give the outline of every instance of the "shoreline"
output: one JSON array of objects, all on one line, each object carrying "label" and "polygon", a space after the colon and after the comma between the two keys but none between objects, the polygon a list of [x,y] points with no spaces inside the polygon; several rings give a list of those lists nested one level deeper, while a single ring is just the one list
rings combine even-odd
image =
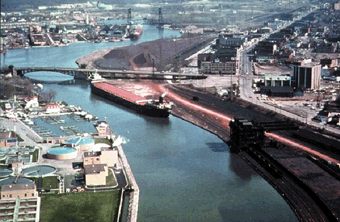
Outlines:
[{"label": "shoreline", "polygon": [[[244,161],[264,179],[279,193],[290,207],[297,217],[299,221],[304,221],[305,218],[314,219],[311,221],[317,221],[322,218],[326,218],[332,221],[339,212],[327,204],[323,198],[321,192],[316,192],[310,184],[297,176],[287,165],[282,164],[282,160],[276,156],[267,159],[274,168],[275,169],[279,169],[285,175],[279,179],[272,175],[263,165],[261,161],[256,160],[245,151],[240,150],[236,152]],[[208,116],[199,111],[184,105],[180,102],[175,102],[176,107],[176,111],[171,112],[174,116],[195,125],[212,133],[228,144],[229,136],[229,126],[226,125],[221,118],[208,118]],[[291,147],[284,141],[278,141],[282,144],[294,154],[291,154],[297,156],[301,155],[299,147]],[[230,118],[230,114],[223,114],[218,110],[212,109],[216,114],[226,115],[226,118]],[[263,152],[264,157],[271,156],[270,150],[266,149]],[[208,109],[208,107],[198,102],[200,107]],[[332,212],[333,216],[326,215],[326,212]],[[181,96],[181,92],[176,92],[177,95]],[[235,101],[235,103],[241,103],[244,101]],[[235,152],[231,148],[230,152]],[[306,202],[310,203],[307,205],[304,203]],[[307,153],[307,150],[302,152]],[[170,91],[172,89],[166,88]]]}]

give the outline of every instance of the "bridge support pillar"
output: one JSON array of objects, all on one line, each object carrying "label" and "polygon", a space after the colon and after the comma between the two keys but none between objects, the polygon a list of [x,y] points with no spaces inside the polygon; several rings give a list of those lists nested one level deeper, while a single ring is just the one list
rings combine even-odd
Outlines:
[{"label": "bridge support pillar", "polygon": [[16,77],[17,76],[17,72],[13,65],[11,65],[7,68],[9,68],[9,70],[13,77]]}]

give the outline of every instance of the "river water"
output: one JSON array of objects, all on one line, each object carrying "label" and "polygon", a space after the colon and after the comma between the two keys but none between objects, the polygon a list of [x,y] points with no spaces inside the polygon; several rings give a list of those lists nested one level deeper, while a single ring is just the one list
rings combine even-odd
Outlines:
[{"label": "river water", "polygon": [[[220,221],[298,221],[296,217],[288,205],[278,193],[237,155],[229,152],[229,147],[216,136],[178,118],[171,116],[167,119],[160,119],[139,115],[134,112],[91,94],[89,84],[82,80],[77,80],[70,84],[44,84],[44,89],[55,89],[58,93],[56,99],[78,106],[95,115],[102,121],[105,117],[117,135],[123,135],[128,141],[123,147],[140,189],[139,221],[157,222],[162,221],[191,221],[195,222]],[[136,44],[136,42],[125,41],[110,43],[75,43],[65,47],[20,49],[7,51],[1,58],[1,65],[13,65],[19,67],[77,67],[75,60],[96,50],[124,45]],[[139,42],[179,35],[178,31],[166,30],[161,34],[155,27],[146,26]],[[66,80],[69,76],[57,75],[50,73],[29,74],[31,78],[44,79],[61,79]]]}]

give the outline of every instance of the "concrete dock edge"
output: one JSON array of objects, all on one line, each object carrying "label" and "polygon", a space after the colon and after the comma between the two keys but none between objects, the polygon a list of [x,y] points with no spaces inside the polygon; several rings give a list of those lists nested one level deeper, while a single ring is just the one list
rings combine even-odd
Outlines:
[{"label": "concrete dock edge", "polygon": [[129,184],[131,189],[129,193],[130,195],[129,210],[128,208],[127,222],[136,222],[138,217],[139,196],[139,188],[137,183],[135,179],[130,166],[121,145],[120,145],[118,146],[117,146],[122,163],[124,168],[126,172],[127,180]]}]

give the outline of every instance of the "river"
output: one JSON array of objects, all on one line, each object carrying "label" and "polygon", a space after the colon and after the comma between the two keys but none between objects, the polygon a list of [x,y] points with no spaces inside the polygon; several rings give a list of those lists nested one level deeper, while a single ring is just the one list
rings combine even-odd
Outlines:
[{"label": "river", "polygon": [[[156,222],[163,221],[191,221],[195,222],[220,221],[298,221],[296,217],[288,205],[278,193],[237,155],[229,152],[229,147],[216,136],[194,125],[172,116],[167,119],[160,119],[139,115],[134,112],[91,94],[89,84],[82,80],[77,80],[70,84],[44,84],[44,89],[55,89],[58,93],[56,99],[79,106],[103,120],[105,116],[117,135],[121,135],[129,140],[123,147],[140,189],[140,200],[138,221]],[[96,50],[124,45],[136,44],[136,42],[125,41],[110,43],[74,43],[65,47],[37,48],[10,50],[1,56],[1,65],[13,65],[19,67],[63,67],[76,68],[75,60]],[[146,26],[139,42],[148,41],[162,37],[179,36],[178,31],[166,30],[161,34],[155,27]],[[51,73],[31,73],[31,78],[44,79],[60,79],[67,80],[68,76]]]}]

